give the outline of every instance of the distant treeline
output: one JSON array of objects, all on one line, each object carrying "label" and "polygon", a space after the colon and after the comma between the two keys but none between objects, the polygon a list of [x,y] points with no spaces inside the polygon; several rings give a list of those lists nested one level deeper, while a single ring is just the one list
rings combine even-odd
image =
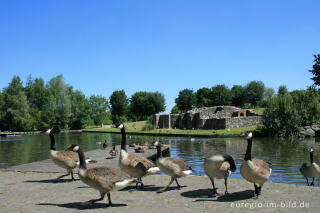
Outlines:
[{"label": "distant treeline", "polygon": [[29,75],[25,88],[23,85],[19,76],[14,76],[8,87],[3,88],[2,92],[0,92],[0,130],[20,131],[39,130],[43,130],[53,125],[58,125],[64,129],[79,129],[84,128],[89,125],[111,124],[119,121],[136,120],[142,120],[151,115],[165,110],[165,98],[160,92],[137,92],[129,99],[123,90],[114,91],[110,97],[109,102],[106,97],[99,95],[91,95],[88,99],[80,90],[74,90],[72,86],[66,84],[63,80],[63,75],[58,76],[53,78],[46,84],[42,78],[33,78]]},{"label": "distant treeline", "polygon": [[[28,78],[25,88],[18,76],[14,76],[8,87],[4,87],[0,95],[0,130],[20,131],[25,130],[43,130],[53,125],[58,125],[64,129],[80,129],[90,125],[109,124],[119,122],[148,120],[150,125],[151,115],[165,111],[165,96],[159,92],[136,92],[129,99],[123,90],[115,90],[109,98],[99,95],[91,95],[88,99],[80,90],[74,90],[72,86],[65,84],[62,74],[45,83],[42,78]],[[297,90],[289,92],[284,85],[280,86],[276,95],[273,88],[267,88],[262,81],[252,81],[243,86],[235,85],[230,89],[226,86],[221,84],[208,88],[200,88],[195,92],[191,89],[182,89],[175,100],[176,105],[171,109],[171,113],[181,113],[194,108],[224,105],[231,105],[244,108],[250,108],[261,107],[265,108],[263,118],[263,126],[259,129],[267,135],[287,136],[297,135],[301,126],[320,124],[320,92],[316,86],[320,86],[320,54],[315,55],[313,69],[309,70],[313,75],[314,84],[305,90]]]}]

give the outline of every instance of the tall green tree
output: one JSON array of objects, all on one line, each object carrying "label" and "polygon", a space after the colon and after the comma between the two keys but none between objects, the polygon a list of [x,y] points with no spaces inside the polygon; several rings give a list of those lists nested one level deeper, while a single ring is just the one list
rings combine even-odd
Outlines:
[{"label": "tall green tree", "polygon": [[277,95],[278,94],[279,95],[283,95],[288,94],[288,90],[286,86],[284,85],[280,85],[278,89]]},{"label": "tall green tree", "polygon": [[232,105],[239,107],[243,107],[245,105],[246,101],[246,97],[245,88],[243,86],[239,85],[235,85],[231,88],[232,100]]},{"label": "tall green tree", "polygon": [[130,101],[130,111],[133,119],[136,120],[145,120],[150,116],[157,113],[161,112],[165,110],[165,100],[164,95],[158,92],[136,92],[131,96]]},{"label": "tall green tree", "polygon": [[265,86],[263,82],[259,81],[250,81],[245,87],[246,94],[247,100],[247,101],[251,106],[256,107],[262,102],[264,97],[265,91]]},{"label": "tall green tree", "polygon": [[171,109],[170,115],[171,114],[180,114],[181,112],[176,105]]},{"label": "tall green tree", "polygon": [[231,105],[232,98],[232,94],[228,87],[222,84],[221,85],[217,85],[212,87],[211,90],[211,101],[213,106],[222,106]]},{"label": "tall green tree", "polygon": [[126,116],[128,112],[129,106],[129,101],[126,95],[124,90],[117,90],[113,92],[110,97],[111,113],[111,118],[113,122],[114,123],[126,121]]},{"label": "tall green tree", "polygon": [[49,99],[47,107],[48,112],[49,111],[51,118],[51,124],[58,125],[63,129],[67,129],[69,128],[68,124],[70,120],[71,114],[71,102],[70,97],[68,93],[68,88],[69,86],[64,83],[62,75],[58,75],[50,80],[47,84],[47,87],[49,91]]},{"label": "tall green tree", "polygon": [[2,119],[0,123],[2,130],[21,131],[26,130],[30,130],[30,126],[31,126],[30,122],[29,107],[27,101],[27,97],[25,94],[23,86],[19,76],[14,76],[11,82],[8,87],[4,88],[2,96],[2,102],[1,107],[2,107],[1,111],[3,111]]},{"label": "tall green tree", "polygon": [[194,94],[192,89],[184,89],[179,92],[178,96],[175,100],[176,105],[181,112],[185,112],[194,108],[196,104],[196,98],[195,94]]},{"label": "tall green tree", "polygon": [[106,98],[100,95],[91,95],[89,99],[89,103],[90,115],[91,119],[93,119],[95,125],[99,125],[103,123],[103,122],[106,118],[107,114],[107,110],[109,109],[109,104]]},{"label": "tall green tree", "polygon": [[88,123],[89,117],[90,117],[89,104],[88,100],[85,96],[81,91],[77,90],[75,92],[71,89],[69,93],[69,94],[71,101],[71,109],[72,113],[71,113],[69,125],[71,129],[80,129],[85,128]]},{"label": "tall green tree", "polygon": [[320,54],[316,54],[318,55],[314,55],[314,64],[312,70],[310,70],[308,71],[312,73],[315,76],[311,78],[314,82],[315,85],[320,86]]},{"label": "tall green tree", "polygon": [[207,107],[211,106],[211,101],[210,96],[211,92],[210,89],[203,87],[205,88],[202,88],[198,89],[196,93],[195,92],[196,100],[196,107],[198,108],[203,107]]}]

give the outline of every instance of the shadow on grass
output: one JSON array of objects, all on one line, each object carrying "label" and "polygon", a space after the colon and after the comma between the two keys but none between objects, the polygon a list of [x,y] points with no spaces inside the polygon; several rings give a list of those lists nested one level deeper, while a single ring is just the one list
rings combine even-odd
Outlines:
[{"label": "shadow on grass", "polygon": [[72,179],[48,179],[46,180],[28,180],[23,182],[32,183],[63,183],[77,181],[81,179],[70,180]]},{"label": "shadow on grass", "polygon": [[[48,203],[40,203],[35,205],[44,206],[54,206],[66,208],[72,209],[83,210],[90,209],[94,209],[109,208],[110,206],[106,203],[94,203],[93,205],[89,204],[86,202],[73,202],[69,203],[60,204]],[[113,203],[111,207],[121,207],[128,206],[125,204],[115,204]]]},{"label": "shadow on grass", "polygon": [[225,202],[231,202],[236,201],[249,199],[253,197],[254,195],[252,194],[254,194],[252,190],[248,190],[237,192],[232,193],[225,195],[215,197],[211,197],[212,190],[208,189],[196,189],[198,190],[194,190],[181,193],[182,196],[190,198],[204,198],[195,200],[195,202],[202,201],[206,201]]}]

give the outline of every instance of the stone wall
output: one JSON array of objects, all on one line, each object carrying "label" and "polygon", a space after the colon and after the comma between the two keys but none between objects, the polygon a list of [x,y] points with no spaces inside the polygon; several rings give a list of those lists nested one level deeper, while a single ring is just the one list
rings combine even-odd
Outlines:
[{"label": "stone wall", "polygon": [[238,117],[238,110],[245,111],[239,108],[231,106],[218,106],[216,107],[208,107],[191,110],[186,113],[180,114],[155,114],[153,118],[153,124],[156,128],[191,129],[220,129],[240,127],[249,126],[261,123],[261,116],[260,116],[249,110],[246,110],[246,117]]}]

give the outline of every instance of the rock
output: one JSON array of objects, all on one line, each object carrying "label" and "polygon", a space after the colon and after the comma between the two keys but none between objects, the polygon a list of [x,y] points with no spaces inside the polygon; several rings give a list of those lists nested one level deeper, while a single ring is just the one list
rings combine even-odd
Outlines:
[{"label": "rock", "polygon": [[313,129],[312,130],[310,126],[305,126],[299,133],[299,137],[315,137],[315,131]]}]

